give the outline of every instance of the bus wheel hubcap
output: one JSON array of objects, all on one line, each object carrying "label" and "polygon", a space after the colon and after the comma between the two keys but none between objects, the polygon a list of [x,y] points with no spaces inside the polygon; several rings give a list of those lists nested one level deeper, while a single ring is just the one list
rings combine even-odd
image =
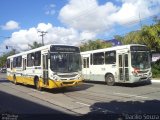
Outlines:
[{"label": "bus wheel hubcap", "polygon": [[113,81],[112,77],[109,77],[108,80],[109,83],[113,82]]}]

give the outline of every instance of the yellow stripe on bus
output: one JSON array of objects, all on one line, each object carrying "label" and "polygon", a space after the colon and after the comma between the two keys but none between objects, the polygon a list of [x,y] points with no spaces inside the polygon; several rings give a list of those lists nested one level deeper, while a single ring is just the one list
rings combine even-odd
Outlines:
[{"label": "yellow stripe on bus", "polygon": [[[43,82],[42,78],[39,78],[40,86],[44,88],[50,88],[48,89],[57,88],[66,87],[79,85],[80,84],[82,83],[82,80],[72,80],[66,81],[64,82],[60,80],[58,81],[52,80],[48,80],[48,85],[45,85]],[[34,78],[32,77],[16,76],[16,81],[17,83],[21,83],[27,85],[34,85]],[[7,79],[11,81],[13,81],[13,76],[7,76]]]}]

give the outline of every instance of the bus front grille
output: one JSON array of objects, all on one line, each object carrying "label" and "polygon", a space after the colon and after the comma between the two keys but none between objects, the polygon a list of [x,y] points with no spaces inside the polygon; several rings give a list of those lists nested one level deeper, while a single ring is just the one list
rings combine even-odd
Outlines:
[{"label": "bus front grille", "polygon": [[69,75],[58,75],[59,77],[64,78],[69,78],[77,76],[77,74],[71,74]]},{"label": "bus front grille", "polygon": [[150,70],[145,70],[143,71],[138,71],[138,73],[146,73]]}]

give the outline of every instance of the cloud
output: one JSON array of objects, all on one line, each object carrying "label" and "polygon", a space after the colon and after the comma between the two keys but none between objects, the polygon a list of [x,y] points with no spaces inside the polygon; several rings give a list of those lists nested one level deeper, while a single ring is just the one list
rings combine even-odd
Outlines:
[{"label": "cloud", "polygon": [[45,8],[45,14],[48,15],[54,15],[56,12],[55,7],[57,7],[53,4],[49,4],[51,5],[46,5]]},{"label": "cloud", "polygon": [[114,13],[117,9],[117,7],[112,4],[114,3],[108,2],[105,4],[100,6],[96,0],[83,0],[79,1],[75,0],[70,0],[70,2],[61,9],[60,12],[59,17],[62,22],[68,26],[83,31],[89,31],[94,32],[96,33],[101,32],[105,30],[110,29],[110,25],[111,27],[113,23],[112,22],[109,18],[110,14]]},{"label": "cloud", "polygon": [[96,38],[96,34],[94,32],[84,31],[80,33],[80,37],[82,41],[85,40],[91,40],[92,38]]},{"label": "cloud", "polygon": [[11,20],[9,21],[4,25],[0,27],[4,30],[13,30],[21,28],[20,27],[18,22]]},{"label": "cloud", "polygon": [[38,41],[36,42],[41,43],[42,41],[40,34],[38,31],[47,31],[46,35],[44,37],[44,41],[45,45],[50,44],[57,44],[74,45],[78,45],[83,39],[88,38],[86,39],[91,39],[95,37],[96,36],[92,33],[86,31],[81,33],[76,30],[72,28],[56,27],[54,26],[50,23],[46,24],[44,23],[40,23],[36,26],[38,27],[33,27],[27,30],[20,30],[16,32],[13,32],[10,39],[6,39],[3,44],[3,46],[7,45],[17,47],[15,48],[19,51],[23,51],[29,49],[28,44],[33,44],[34,41]]},{"label": "cloud", "polygon": [[123,25],[123,24],[137,20],[139,20],[139,15],[143,18],[156,14],[160,12],[160,1],[158,0],[119,0],[117,1],[121,3],[119,4],[115,4],[112,2],[107,2],[103,4],[99,4],[97,0],[80,0],[82,1],[74,0],[69,0],[69,2],[60,10],[59,17],[60,21],[69,27],[82,31],[88,31],[96,34],[103,33],[112,29],[116,24]]},{"label": "cloud", "polygon": [[140,19],[140,18],[144,18],[160,13],[160,1],[158,0],[122,0],[122,5],[117,12],[113,13],[111,16],[111,20],[121,25],[127,23],[136,21]]}]

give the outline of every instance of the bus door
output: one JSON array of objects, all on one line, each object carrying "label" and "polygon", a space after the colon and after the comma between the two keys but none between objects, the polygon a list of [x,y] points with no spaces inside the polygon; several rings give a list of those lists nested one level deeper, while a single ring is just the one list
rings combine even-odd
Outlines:
[{"label": "bus door", "polygon": [[27,84],[27,83],[24,77],[26,77],[23,75],[26,75],[26,67],[27,63],[26,58],[22,58],[22,64],[23,62],[22,67],[22,71],[23,71],[21,75],[23,76],[21,80],[23,82],[21,83]]},{"label": "bus door", "polygon": [[118,65],[119,63],[118,67],[118,71],[119,75],[118,73],[119,79],[120,81],[124,82],[129,80],[129,68],[128,65],[129,65],[128,61],[129,63],[128,58],[128,53],[121,53],[119,54],[118,55]]},{"label": "bus door", "polygon": [[82,70],[84,77],[84,79],[89,80],[90,80],[90,75],[89,62],[89,57],[83,57],[83,72]]},{"label": "bus door", "polygon": [[44,54],[42,55],[43,59],[43,83],[46,85],[48,85],[48,54]]}]

